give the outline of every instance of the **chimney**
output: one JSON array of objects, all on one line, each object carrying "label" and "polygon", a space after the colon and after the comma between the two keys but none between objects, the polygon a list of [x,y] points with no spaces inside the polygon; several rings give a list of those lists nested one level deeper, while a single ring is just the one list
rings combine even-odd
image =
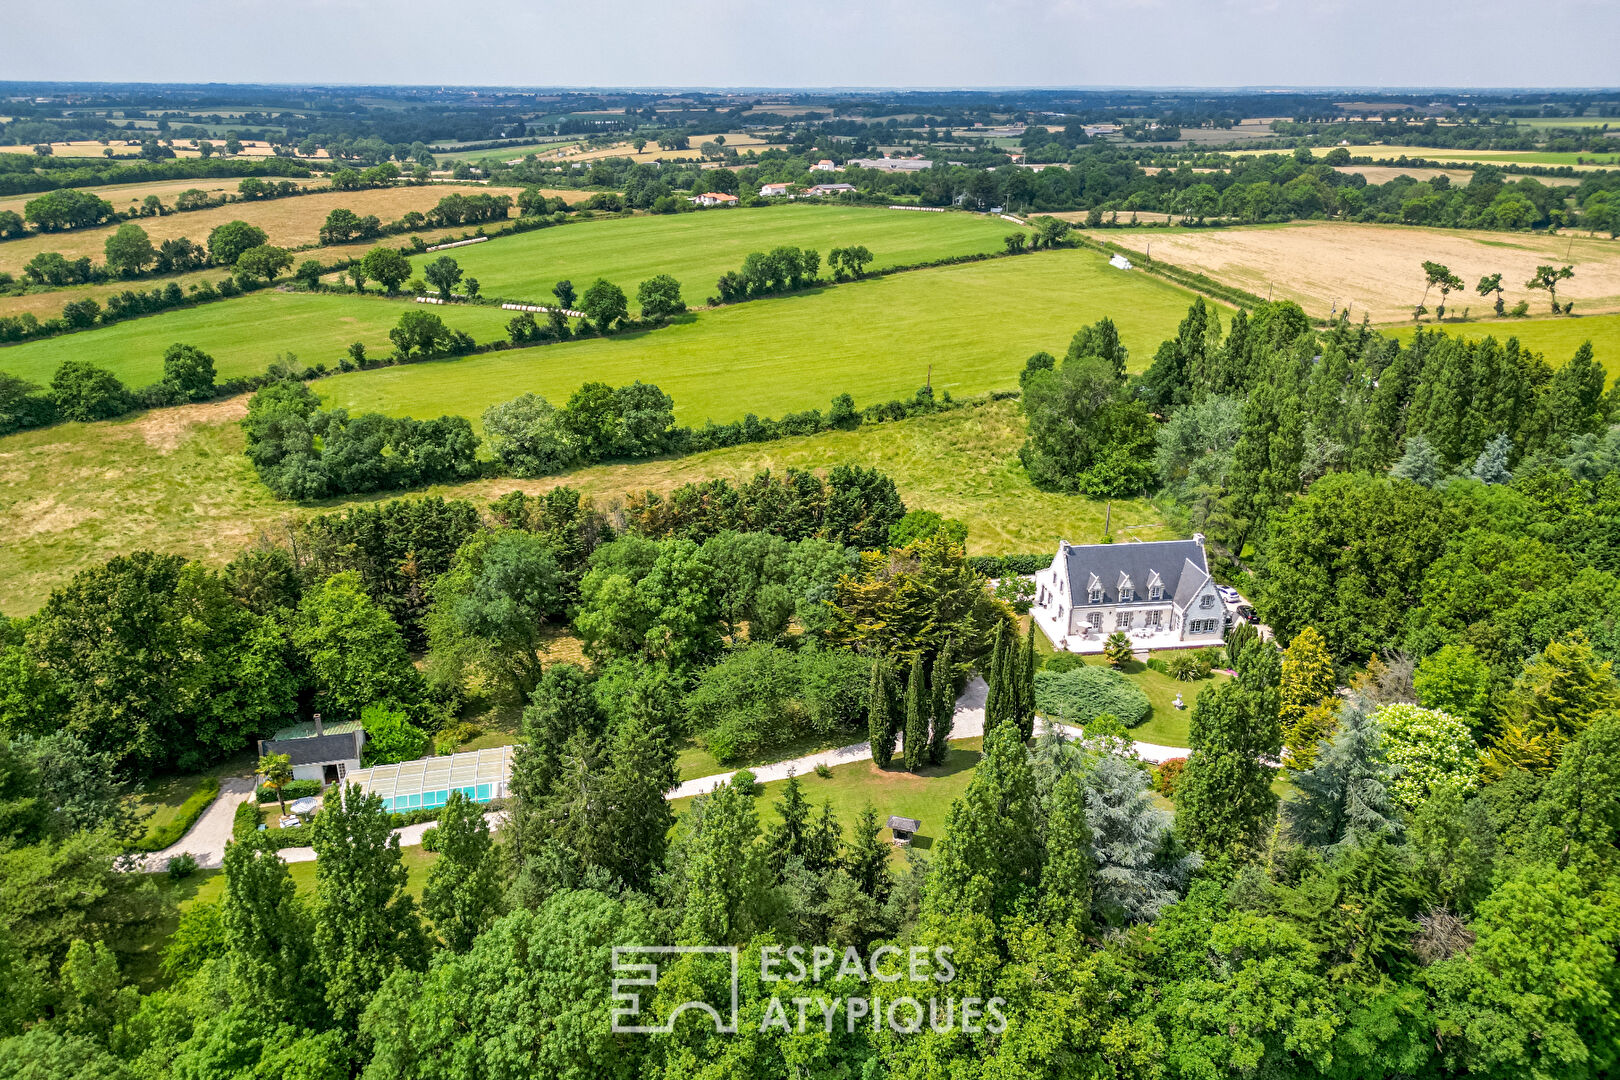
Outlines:
[{"label": "chimney", "polygon": [[320,713],[313,713],[313,719],[316,737],[324,733],[321,715]]},{"label": "chimney", "polygon": [[1193,541],[1202,546],[1205,542],[1205,537],[1203,533],[1199,532],[1195,532],[1192,537]]}]

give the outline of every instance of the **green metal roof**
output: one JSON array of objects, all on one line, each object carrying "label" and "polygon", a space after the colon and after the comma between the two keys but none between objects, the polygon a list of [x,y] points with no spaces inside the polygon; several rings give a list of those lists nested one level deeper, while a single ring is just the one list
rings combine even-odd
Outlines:
[{"label": "green metal roof", "polygon": [[[308,738],[316,736],[317,732],[313,721],[306,721],[291,725],[276,732],[272,739],[281,740]],[[338,734],[345,734],[362,729],[360,721],[350,720],[351,721],[323,722],[321,734],[329,735]]]}]

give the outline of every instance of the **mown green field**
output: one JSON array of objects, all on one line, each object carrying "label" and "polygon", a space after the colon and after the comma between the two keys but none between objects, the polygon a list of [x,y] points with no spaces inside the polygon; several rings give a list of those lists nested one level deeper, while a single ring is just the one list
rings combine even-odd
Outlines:
[{"label": "mown green field", "polygon": [[[284,536],[284,526],[316,512],[372,499],[337,500],[312,508],[276,501],[260,483],[242,453],[245,397],[215,404],[156,410],[124,421],[65,425],[0,437],[0,612],[13,616],[30,613],[76,572],[137,549],[172,552],[220,566],[261,535]],[[762,469],[823,469],[846,462],[878,468],[893,477],[906,504],[965,521],[970,555],[1051,551],[1060,538],[1093,543],[1102,538],[1105,508],[1102,502],[1034,489],[1016,458],[1025,430],[1015,402],[1005,401],[913,419],[635,464],[594,466],[543,480],[490,479],[430,489],[431,493],[485,503],[513,489],[538,493],[566,483],[609,505],[629,491],[670,490],[686,482],[715,477],[743,480]],[[1171,538],[1158,511],[1145,500],[1113,500],[1111,524],[1116,537]]]},{"label": "mown green field", "polygon": [[[1501,342],[1516,337],[1523,346],[1541,353],[1555,368],[1568,361],[1584,342],[1591,340],[1596,358],[1613,377],[1620,377],[1620,314],[1600,315],[1515,320],[1511,319],[1444,324],[1443,329],[1448,333],[1474,339],[1493,336]],[[1411,339],[1414,328],[1409,325],[1382,328],[1404,340]]]},{"label": "mown green field", "polygon": [[[131,320],[102,328],[0,348],[0,370],[45,385],[62,360],[81,359],[111,370],[129,386],[144,385],[161,379],[163,351],[171,344],[182,341],[212,354],[220,379],[259,373],[279,355],[292,354],[303,364],[323,362],[334,369],[350,342],[363,341],[371,353],[385,354],[393,349],[387,336],[405,310],[415,306],[411,301],[371,296],[311,294],[263,290],[243,297]],[[448,325],[471,334],[478,341],[501,339],[512,313],[493,307],[434,307]]]},{"label": "mown green field", "polygon": [[1161,341],[1174,333],[1194,294],[1144,274],[1117,271],[1095,252],[1069,249],[907,273],[701,312],[676,325],[655,331],[339,375],[315,385],[327,404],[420,417],[454,412],[476,420],[489,405],[532,391],[560,404],[586,380],[621,385],[637,379],[656,383],[674,398],[678,420],[691,424],[825,407],[833,396],[848,391],[860,406],[911,395],[931,377],[935,391],[964,395],[1015,387],[1025,359],[1039,349],[1061,356],[1076,329],[1105,316],[1114,319],[1129,350],[1132,370],[1143,370]]},{"label": "mown green field", "polygon": [[738,268],[747,254],[785,245],[816,249],[825,260],[833,247],[864,245],[874,254],[873,270],[960,255],[1002,250],[1004,237],[1020,227],[995,217],[962,213],[919,213],[877,208],[791,204],[756,208],[717,210],[666,216],[621,218],[532,231],[449,252],[467,274],[477,278],[484,294],[544,303],[557,280],[570,279],[580,291],[600,276],[621,286],[634,305],[637,284],[660,273],[680,280],[687,305],[700,305],[717,292],[715,285],[720,274]]}]

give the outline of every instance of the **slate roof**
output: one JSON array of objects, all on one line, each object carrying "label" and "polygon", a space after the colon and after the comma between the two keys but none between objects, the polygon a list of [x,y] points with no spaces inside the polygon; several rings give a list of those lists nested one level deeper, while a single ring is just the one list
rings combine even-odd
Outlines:
[{"label": "slate roof", "polygon": [[890,815],[885,826],[893,830],[899,830],[915,834],[920,831],[921,823],[919,819],[912,819],[897,815]]},{"label": "slate roof", "polygon": [[1089,585],[1093,574],[1101,581],[1104,605],[1119,604],[1119,588],[1123,577],[1128,577],[1134,589],[1133,603],[1148,603],[1150,579],[1156,570],[1164,587],[1165,596],[1173,599],[1177,606],[1184,607],[1209,577],[1203,544],[1196,540],[1082,545],[1068,545],[1064,548],[1072,605],[1077,608],[1090,606]]},{"label": "slate roof", "polygon": [[354,731],[299,738],[265,740],[261,742],[261,755],[274,754],[288,754],[294,767],[357,760],[360,756],[359,735]]}]

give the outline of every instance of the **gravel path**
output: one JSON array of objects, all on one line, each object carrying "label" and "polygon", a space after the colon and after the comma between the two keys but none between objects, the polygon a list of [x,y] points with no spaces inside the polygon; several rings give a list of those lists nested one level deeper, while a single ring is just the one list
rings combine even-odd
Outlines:
[{"label": "gravel path", "polygon": [[166,849],[144,856],[139,862],[139,868],[146,872],[166,871],[168,859],[183,853],[190,853],[196,858],[199,868],[220,868],[225,845],[231,837],[236,807],[254,797],[255,785],[253,776],[245,777],[228,777],[221,780],[220,793],[181,839]]}]

